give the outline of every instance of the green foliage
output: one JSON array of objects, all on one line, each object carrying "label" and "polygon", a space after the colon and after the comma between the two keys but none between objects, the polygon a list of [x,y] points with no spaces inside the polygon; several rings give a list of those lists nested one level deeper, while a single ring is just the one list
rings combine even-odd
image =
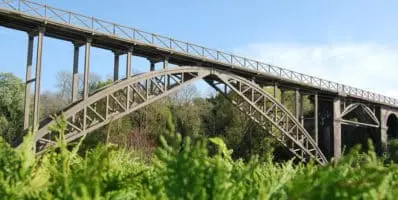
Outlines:
[{"label": "green foliage", "polygon": [[383,160],[377,158],[372,145],[368,145],[372,147],[367,154],[360,154],[360,149],[357,147],[351,150],[350,154],[339,161],[338,164],[331,164],[325,167],[312,166],[308,166],[301,171],[288,185],[287,194],[294,199],[396,199],[397,193],[395,189],[398,185],[397,174],[398,176],[398,166],[395,164],[384,165]]},{"label": "green foliage", "polygon": [[23,126],[23,117],[24,89],[24,85],[22,81],[11,73],[0,73],[0,136],[4,139],[9,143],[14,144],[16,140],[20,138],[22,132]]},{"label": "green foliage", "polygon": [[398,163],[398,139],[391,139],[390,141],[389,139],[388,146],[388,161],[392,161],[396,163]]},{"label": "green foliage", "polygon": [[[398,193],[395,189],[398,185],[398,165],[391,163],[385,164],[384,160],[377,157],[371,144],[368,153],[360,153],[359,147],[355,148],[346,156],[325,166],[319,166],[312,163],[295,165],[292,161],[276,164],[269,152],[264,161],[260,161],[257,157],[253,157],[247,162],[231,159],[232,150],[229,150],[221,138],[199,139],[195,142],[191,141],[190,137],[182,137],[175,133],[172,117],[169,113],[167,124],[168,139],[160,135],[160,146],[157,150],[152,164],[148,164],[124,149],[118,149],[111,145],[100,145],[93,149],[87,151],[83,157],[76,153],[82,141],[72,147],[68,146],[63,135],[66,127],[65,119],[61,116],[51,130],[60,133],[57,141],[58,149],[54,148],[39,157],[34,155],[33,146],[33,135],[28,133],[21,148],[15,149],[11,148],[4,140],[0,139],[0,198],[5,199],[224,199],[357,199],[395,199]],[[208,141],[217,148],[214,154],[208,151]]]}]

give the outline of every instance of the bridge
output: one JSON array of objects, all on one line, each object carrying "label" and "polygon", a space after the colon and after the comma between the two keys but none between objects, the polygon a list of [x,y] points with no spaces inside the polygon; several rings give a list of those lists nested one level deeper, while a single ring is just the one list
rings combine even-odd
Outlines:
[{"label": "bridge", "polygon": [[[24,128],[36,127],[35,148],[38,153],[55,144],[53,135],[48,127],[55,122],[50,117],[39,122],[39,112],[43,43],[46,36],[71,42],[71,46],[74,50],[73,65],[70,69],[73,73],[72,88],[72,103],[62,110],[67,120],[67,128],[66,141],[72,141],[88,133],[154,102],[198,80],[203,80],[222,94],[235,106],[265,130],[264,134],[272,135],[295,156],[304,162],[312,159],[321,164],[326,164],[331,157],[338,158],[341,154],[345,135],[356,127],[370,135],[379,149],[386,150],[387,140],[398,136],[398,100],[346,85],[304,74],[228,53],[137,29],[73,12],[25,0],[0,0],[0,25],[9,28],[26,32],[28,37],[27,52]],[[90,94],[88,82],[90,69],[90,47],[96,47],[112,51],[114,55],[113,76],[114,83]],[[147,58],[150,71],[142,74],[132,74],[132,55]],[[78,76],[79,51],[82,47],[85,51],[84,58],[84,74],[83,95],[78,95]],[[313,106],[313,117],[304,117],[303,105],[304,97],[310,99]],[[126,77],[119,77],[119,59],[122,54],[127,54],[126,69]],[[288,110],[285,99],[288,92],[294,93],[294,110]],[[32,77],[34,39],[37,40],[37,54],[35,60],[35,73]],[[30,112],[31,93],[30,88],[34,83],[33,100],[33,111]],[[155,63],[162,63],[162,69],[156,69]],[[33,112],[32,121],[29,114]],[[169,64],[179,66],[173,68]],[[265,87],[273,89],[265,91]]]}]

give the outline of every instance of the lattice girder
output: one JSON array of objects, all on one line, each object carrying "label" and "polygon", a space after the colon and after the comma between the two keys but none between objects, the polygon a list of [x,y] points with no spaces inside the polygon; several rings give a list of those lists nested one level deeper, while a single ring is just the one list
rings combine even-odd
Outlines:
[{"label": "lattice girder", "polygon": [[[68,142],[72,141],[84,135],[109,123],[110,121],[118,119],[141,108],[174,92],[185,86],[203,78],[209,75],[210,70],[203,70],[202,68],[188,67],[181,67],[149,72],[144,74],[136,75],[130,78],[117,82],[90,95],[88,99],[72,105],[68,108],[64,110],[63,114],[67,120],[67,129],[65,137]],[[51,133],[48,128],[55,122],[51,120],[40,128],[35,136],[36,140],[36,151],[40,152],[44,150],[49,146],[55,144],[55,134]]]},{"label": "lattice girder", "polygon": [[[293,154],[301,160],[306,161],[311,158],[321,164],[328,162],[309,134],[293,115],[280,103],[272,96],[253,82],[228,72],[200,67],[184,67],[170,68],[137,75],[127,79],[122,80],[99,90],[89,96],[88,99],[77,102],[66,108],[63,112],[67,120],[67,132],[65,137],[68,142],[72,141],[88,133],[137,110],[176,91],[181,88],[198,80],[203,79],[223,94],[227,96],[231,93],[235,93],[238,99],[228,99],[250,118],[278,140],[283,145],[289,149]],[[54,145],[55,134],[49,132],[48,127],[55,122],[51,120],[42,125],[35,137],[36,139],[36,148],[39,153],[44,150],[49,146]]]},{"label": "lattice girder", "polygon": [[[253,82],[238,76],[222,73],[217,74],[218,80],[206,78],[206,81],[213,87],[225,96],[239,109],[279,141],[282,145],[286,147],[298,158],[303,161],[308,161],[309,157],[321,164],[327,163],[327,160],[310,135],[295,117],[280,103],[271,95]],[[231,99],[231,94],[235,94],[235,96],[240,97],[236,99]]]}]

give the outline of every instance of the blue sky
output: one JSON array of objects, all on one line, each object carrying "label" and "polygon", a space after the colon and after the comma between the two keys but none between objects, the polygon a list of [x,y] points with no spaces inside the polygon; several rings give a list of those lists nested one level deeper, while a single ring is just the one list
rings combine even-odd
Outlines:
[{"label": "blue sky", "polygon": [[[398,28],[396,19],[398,18],[398,1],[292,1],[240,0],[142,0],[138,1],[118,0],[47,0],[38,2],[100,18],[148,31],[170,36],[177,39],[191,42],[260,60],[280,66],[318,76],[398,98],[398,91],[395,80],[398,75]],[[19,77],[24,77],[26,61],[27,35],[24,33],[0,27],[0,72],[14,72]],[[56,80],[55,76],[58,71],[71,70],[73,45],[69,42],[46,38],[44,45],[43,82],[42,90],[54,90]],[[110,51],[94,49],[92,59],[92,71],[104,77],[110,75],[113,64],[113,57]],[[146,70],[147,66],[145,60],[136,58],[132,66],[139,70]]]}]

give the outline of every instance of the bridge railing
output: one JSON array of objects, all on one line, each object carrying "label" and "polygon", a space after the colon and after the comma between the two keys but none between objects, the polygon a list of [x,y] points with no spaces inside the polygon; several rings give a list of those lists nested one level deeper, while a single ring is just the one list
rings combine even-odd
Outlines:
[{"label": "bridge railing", "polygon": [[213,62],[217,62],[225,65],[237,67],[242,67],[262,72],[280,78],[285,79],[318,88],[351,96],[378,103],[387,104],[398,106],[398,100],[394,98],[389,97],[374,93],[350,86],[341,84],[279,67],[243,57],[227,53],[221,51],[182,41],[156,34],[143,31],[111,22],[91,17],[65,10],[56,8],[27,0],[0,0],[0,9],[3,8],[15,11],[45,20],[64,24],[87,30],[96,33],[105,34],[124,39],[130,40],[134,42],[153,46],[158,48],[162,48],[172,52],[176,52],[188,55],[194,57]]}]

